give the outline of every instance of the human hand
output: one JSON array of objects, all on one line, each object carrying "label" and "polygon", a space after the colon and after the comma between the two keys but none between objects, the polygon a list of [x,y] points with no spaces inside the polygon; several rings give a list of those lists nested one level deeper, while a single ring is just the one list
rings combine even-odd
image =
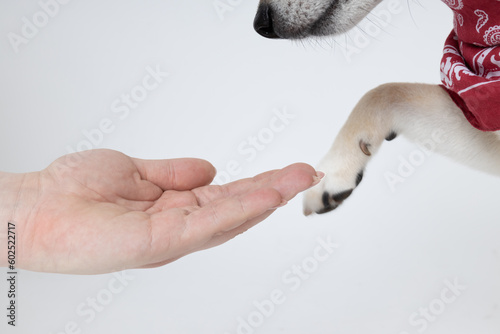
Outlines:
[{"label": "human hand", "polygon": [[[1,192],[0,196],[12,196],[3,203],[14,203],[15,210],[7,219],[16,221],[17,249],[17,267],[34,271],[79,274],[98,274],[134,268],[150,268],[164,265],[190,253],[219,245],[238,235],[266,218],[298,193],[318,183],[322,175],[317,175],[313,168],[305,164],[295,164],[280,170],[267,172],[250,179],[245,179],[221,186],[209,185],[215,175],[215,169],[207,161],[196,159],[146,160],[131,158],[119,152],[108,150],[94,150],[61,157],[41,172],[25,174],[4,174],[0,182],[20,191]],[[78,164],[70,163],[78,157]]]}]

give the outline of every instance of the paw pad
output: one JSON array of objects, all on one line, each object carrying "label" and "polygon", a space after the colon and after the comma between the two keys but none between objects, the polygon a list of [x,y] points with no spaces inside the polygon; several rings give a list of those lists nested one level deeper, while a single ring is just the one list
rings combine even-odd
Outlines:
[{"label": "paw pad", "polygon": [[335,209],[346,199],[352,194],[353,190],[354,189],[348,189],[350,190],[342,191],[342,192],[331,195],[327,192],[325,191],[322,196],[322,198],[323,208],[315,213],[319,214],[326,213],[331,211]]}]

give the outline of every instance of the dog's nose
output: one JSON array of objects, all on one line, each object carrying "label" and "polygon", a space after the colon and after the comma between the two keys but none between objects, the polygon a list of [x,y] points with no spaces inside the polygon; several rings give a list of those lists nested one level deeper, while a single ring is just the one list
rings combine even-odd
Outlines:
[{"label": "dog's nose", "polygon": [[255,31],[264,37],[269,38],[280,38],[274,30],[272,14],[272,11],[269,5],[261,4],[258,9],[257,13],[254,20],[254,27]]}]

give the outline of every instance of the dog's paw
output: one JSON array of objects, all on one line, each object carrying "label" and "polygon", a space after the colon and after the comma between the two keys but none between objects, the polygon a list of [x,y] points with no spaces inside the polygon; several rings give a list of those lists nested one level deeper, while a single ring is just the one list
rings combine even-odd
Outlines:
[{"label": "dog's paw", "polygon": [[353,191],[360,183],[363,177],[363,169],[358,172],[349,175],[332,171],[330,172],[326,171],[325,176],[320,183],[305,192],[303,202],[303,213],[307,216],[313,213],[320,214],[329,212],[337,208],[341,203],[351,195]]},{"label": "dog's paw", "polygon": [[365,168],[373,153],[377,151],[383,140],[391,141],[397,136],[396,132],[390,131],[386,137],[371,135],[372,141],[362,140],[346,140],[346,134],[341,132],[331,148],[316,170],[326,173],[324,177],[319,184],[306,191],[304,195],[303,206],[303,211],[306,216],[315,213],[320,214],[329,212],[337,208],[346,199],[351,195],[353,191],[362,181]]}]

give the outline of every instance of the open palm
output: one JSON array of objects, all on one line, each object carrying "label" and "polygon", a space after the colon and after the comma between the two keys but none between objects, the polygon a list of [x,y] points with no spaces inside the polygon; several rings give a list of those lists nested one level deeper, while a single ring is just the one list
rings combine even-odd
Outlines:
[{"label": "open palm", "polygon": [[78,163],[67,163],[75,160],[76,155],[64,156],[36,175],[37,184],[32,186],[33,205],[25,221],[18,227],[20,240],[19,267],[31,270],[49,272],[88,274],[104,273],[126,269],[156,267],[173,261],[187,254],[223,243],[263,220],[297,194],[318,182],[319,178],[313,168],[305,164],[295,164],[281,170],[267,172],[250,179],[241,180],[223,186],[209,185],[215,175],[215,169],[207,161],[196,159],[146,160],[131,158],[119,152],[108,150],[95,150],[78,153]]}]

